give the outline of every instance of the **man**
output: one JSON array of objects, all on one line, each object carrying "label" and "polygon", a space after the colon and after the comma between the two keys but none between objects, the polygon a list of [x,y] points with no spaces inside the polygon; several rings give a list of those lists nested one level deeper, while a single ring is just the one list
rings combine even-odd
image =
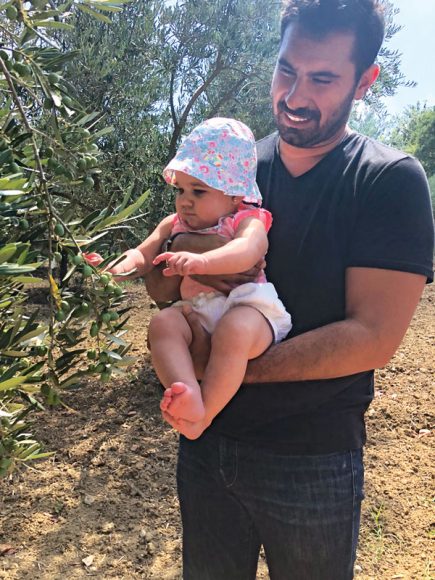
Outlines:
[{"label": "man", "polygon": [[[402,340],[427,280],[432,281],[433,230],[427,182],[418,161],[350,131],[346,126],[354,99],[362,99],[379,74],[379,67],[374,62],[383,39],[384,21],[377,0],[286,0],[282,20],[281,42],[271,93],[278,132],[258,143],[258,181],[265,205],[274,214],[266,271],[295,323],[288,339],[249,364],[244,385],[201,438],[193,442],[181,437],[178,471],[178,483],[184,535],[183,555],[185,580],[254,580],[260,546],[264,548],[272,580],[347,580],[353,577],[363,488],[362,448],[365,442],[364,414],[373,397],[373,369],[386,365]],[[149,278],[150,290],[155,297],[163,297],[167,290],[160,278],[157,285]],[[193,316],[188,316],[193,329],[198,330]]]}]

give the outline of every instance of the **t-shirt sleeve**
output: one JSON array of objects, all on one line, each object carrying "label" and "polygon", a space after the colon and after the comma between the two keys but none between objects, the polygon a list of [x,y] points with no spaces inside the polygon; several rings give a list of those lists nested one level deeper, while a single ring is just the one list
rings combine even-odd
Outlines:
[{"label": "t-shirt sleeve", "polygon": [[267,209],[253,207],[248,209],[244,209],[237,212],[234,217],[234,231],[236,231],[241,222],[245,219],[249,217],[253,217],[259,219],[263,224],[267,233],[272,225],[272,215]]},{"label": "t-shirt sleeve", "polygon": [[347,267],[370,267],[397,270],[425,275],[429,281],[433,281],[433,264],[434,230],[429,188],[426,176],[420,164],[413,157],[404,157],[386,169],[374,179],[370,186],[356,203],[356,213],[349,239],[350,243],[347,255]]}]

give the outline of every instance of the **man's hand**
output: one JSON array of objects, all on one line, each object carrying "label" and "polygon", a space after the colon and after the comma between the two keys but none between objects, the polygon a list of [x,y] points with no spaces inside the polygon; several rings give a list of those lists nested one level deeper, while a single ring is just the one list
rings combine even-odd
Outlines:
[{"label": "man's hand", "polygon": [[242,273],[225,275],[192,275],[191,277],[198,282],[207,286],[209,286],[222,293],[228,295],[232,290],[238,286],[246,283],[253,282],[257,279],[260,272],[267,265],[263,258],[252,268]]},{"label": "man's hand", "polygon": [[164,268],[162,272],[164,276],[176,276],[174,275],[184,276],[194,274],[203,274],[206,272],[207,264],[207,258],[202,254],[197,254],[184,251],[178,252],[166,252],[158,255],[153,261],[154,266],[166,261],[166,268]]}]

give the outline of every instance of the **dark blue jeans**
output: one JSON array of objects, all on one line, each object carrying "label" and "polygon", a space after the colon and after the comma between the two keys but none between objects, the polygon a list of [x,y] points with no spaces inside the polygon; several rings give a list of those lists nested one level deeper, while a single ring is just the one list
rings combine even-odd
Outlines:
[{"label": "dark blue jeans", "polygon": [[352,578],[359,528],[361,502],[363,498],[363,472],[362,451],[358,450],[315,456],[300,456],[276,454],[226,438],[207,433],[194,442],[181,437],[177,477],[183,527],[183,579],[188,580],[255,580],[260,545],[264,547],[271,580],[348,580]]}]

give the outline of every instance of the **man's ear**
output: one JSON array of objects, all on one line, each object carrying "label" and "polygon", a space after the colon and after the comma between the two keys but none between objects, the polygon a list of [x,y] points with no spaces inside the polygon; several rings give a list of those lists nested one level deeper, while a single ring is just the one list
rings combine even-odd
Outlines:
[{"label": "man's ear", "polygon": [[380,72],[380,68],[378,64],[373,64],[362,74],[358,83],[355,93],[354,99],[357,100],[363,99],[369,89],[377,79]]}]

